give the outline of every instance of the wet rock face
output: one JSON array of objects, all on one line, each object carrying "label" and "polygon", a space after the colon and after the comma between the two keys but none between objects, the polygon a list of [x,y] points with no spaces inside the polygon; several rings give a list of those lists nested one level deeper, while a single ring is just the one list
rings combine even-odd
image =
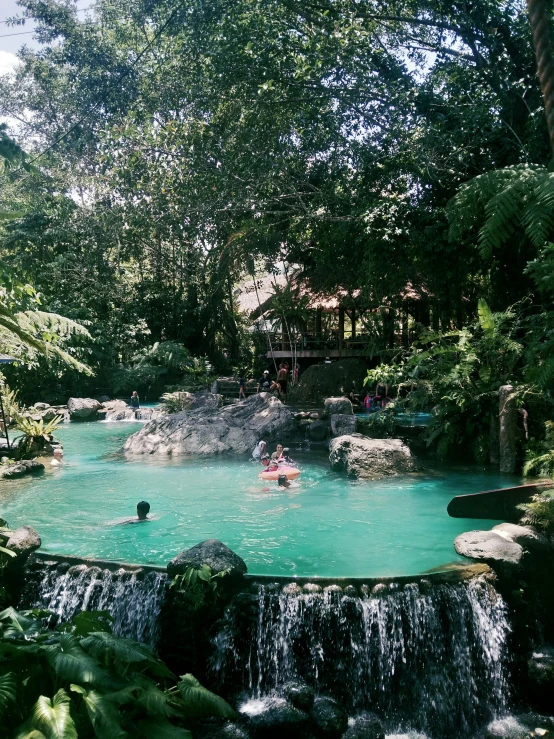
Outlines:
[{"label": "wet rock face", "polygon": [[250,396],[247,400],[222,408],[208,406],[165,416],[147,423],[142,429],[127,440],[122,450],[129,454],[188,455],[211,455],[228,452],[239,453],[251,452],[260,439],[282,442],[296,435],[296,425],[292,414],[289,409],[278,400],[267,393],[260,393]]},{"label": "wet rock face", "polygon": [[348,727],[348,716],[345,710],[334,701],[328,698],[317,698],[314,703],[311,713],[311,717],[318,736],[325,737],[331,739],[335,737],[341,737]]},{"label": "wet rock face", "polygon": [[300,710],[309,711],[313,705],[315,698],[315,691],[305,683],[300,681],[286,683],[283,687],[283,694],[292,705]]},{"label": "wet rock face", "polygon": [[330,462],[332,470],[345,472],[349,477],[365,479],[378,479],[391,476],[409,474],[417,471],[421,468],[412,455],[408,446],[398,439],[374,439],[357,434],[352,434],[332,439],[330,446]]},{"label": "wet rock face", "polygon": [[335,414],[346,415],[353,415],[353,410],[351,401],[347,398],[343,397],[331,397],[324,400],[324,417],[330,417]]},{"label": "wet rock face", "polygon": [[537,709],[548,713],[552,713],[554,706],[554,648],[545,646],[534,652],[528,662],[528,687],[529,699]]},{"label": "wet rock face", "polygon": [[245,725],[231,721],[222,722],[219,720],[207,720],[199,723],[194,734],[195,739],[251,739],[251,734]]},{"label": "wet rock face", "polygon": [[88,398],[70,398],[68,401],[68,409],[70,414],[71,420],[95,420],[97,412],[102,406],[101,403],[94,399]]},{"label": "wet rock face", "polygon": [[249,724],[255,735],[261,739],[282,739],[286,737],[292,739],[305,736],[306,729],[309,723],[309,715],[296,708],[281,698],[267,698],[262,701],[252,700],[243,705],[239,710],[243,715],[248,716]]},{"label": "wet rock face", "polygon": [[332,435],[336,437],[355,433],[357,428],[357,418],[355,415],[337,414],[333,414],[331,417],[331,429]]},{"label": "wet rock face", "polygon": [[349,726],[342,739],[385,739],[385,732],[381,721],[377,715],[369,713],[358,716],[349,722]]},{"label": "wet rock face", "polygon": [[203,564],[207,564],[211,569],[213,575],[229,569],[229,577],[240,577],[248,571],[244,560],[219,540],[211,539],[202,542],[189,549],[182,552],[167,564],[167,572],[170,577],[184,573],[188,568],[193,567],[199,569]]}]

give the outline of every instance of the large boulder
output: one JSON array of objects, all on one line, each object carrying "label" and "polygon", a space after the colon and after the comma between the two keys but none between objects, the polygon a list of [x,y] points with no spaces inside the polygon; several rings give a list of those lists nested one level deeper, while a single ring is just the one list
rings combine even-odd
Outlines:
[{"label": "large boulder", "polygon": [[223,408],[205,407],[168,415],[151,421],[126,441],[123,450],[129,454],[188,455],[210,455],[228,452],[239,453],[250,452],[260,439],[283,442],[296,433],[296,425],[291,411],[277,399],[266,392],[250,396],[247,400]]},{"label": "large boulder", "polygon": [[346,711],[334,701],[329,698],[317,698],[315,701],[311,711],[311,715],[317,735],[331,739],[335,737],[341,737],[348,727],[348,716]]},{"label": "large boulder", "polygon": [[357,418],[355,415],[337,414],[339,413],[331,415],[331,432],[334,437],[348,435],[355,433],[357,429]]},{"label": "large boulder", "polygon": [[207,564],[211,569],[213,574],[228,570],[229,576],[240,577],[248,571],[245,561],[219,540],[212,539],[204,541],[181,553],[168,563],[167,568],[168,576],[173,577],[178,574],[183,574],[188,568],[193,567],[199,569],[203,564]]},{"label": "large boulder", "polygon": [[70,414],[71,420],[96,420],[97,411],[103,406],[97,400],[90,398],[70,398],[68,401],[68,409]]},{"label": "large boulder", "polygon": [[30,526],[23,526],[9,533],[9,537],[5,546],[15,552],[18,558],[26,558],[41,546],[41,540],[35,529]]},{"label": "large boulder", "polygon": [[504,537],[494,531],[480,531],[476,530],[463,533],[457,537],[454,542],[455,551],[459,554],[483,562],[491,566],[499,576],[509,579],[516,575],[519,570],[525,552],[521,545]]},{"label": "large boulder", "polygon": [[299,737],[304,736],[310,719],[306,713],[290,705],[286,700],[276,697],[271,697],[263,700],[246,702],[239,710],[242,714],[248,716],[250,725],[260,739],[272,738],[279,739]]},{"label": "large boulder", "polygon": [[418,471],[419,467],[408,446],[398,439],[374,439],[358,434],[352,434],[332,439],[330,446],[330,462],[332,470],[345,472],[349,477],[374,480],[389,476],[410,474]]},{"label": "large boulder", "polygon": [[125,401],[117,399],[105,401],[101,403],[102,407],[109,411],[121,410],[129,408],[128,404]]},{"label": "large boulder", "polygon": [[307,435],[309,440],[317,442],[324,441],[327,439],[329,432],[329,427],[328,423],[319,420],[315,420],[310,423],[307,428]]},{"label": "large boulder", "polygon": [[352,403],[347,397],[331,397],[324,400],[324,417],[330,417],[335,414],[348,415],[352,415],[353,413]]},{"label": "large boulder", "polygon": [[299,385],[295,386],[291,395],[295,402],[320,402],[327,398],[350,393],[351,389],[359,393],[362,392],[364,381],[367,375],[367,363],[359,358],[348,358],[332,362],[328,364],[324,363],[310,366],[301,374]]},{"label": "large boulder", "polygon": [[526,550],[533,553],[542,554],[551,550],[552,545],[548,537],[530,526],[526,526],[509,523],[503,523],[493,527],[491,530],[509,541],[514,542],[520,545]]},{"label": "large boulder", "polygon": [[314,689],[305,683],[300,681],[293,681],[286,683],[283,687],[283,694],[292,705],[300,710],[309,711],[314,703],[315,697],[315,693]]}]

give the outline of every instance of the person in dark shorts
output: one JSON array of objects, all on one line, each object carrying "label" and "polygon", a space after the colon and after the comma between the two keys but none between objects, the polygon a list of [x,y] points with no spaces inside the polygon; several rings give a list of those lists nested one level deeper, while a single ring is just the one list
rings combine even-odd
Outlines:
[{"label": "person in dark shorts", "polygon": [[242,377],[240,378],[239,379],[239,401],[242,397],[242,399],[246,399],[245,387],[246,385],[246,378]]},{"label": "person in dark shorts", "polygon": [[270,392],[271,382],[269,372],[268,370],[265,370],[262,376],[258,381],[257,392]]},{"label": "person in dark shorts", "polygon": [[286,402],[288,379],[288,366],[286,363],[285,365],[281,365],[277,377],[277,382],[280,389],[280,393]]},{"label": "person in dark shorts", "polygon": [[132,395],[130,401],[131,407],[134,409],[139,409],[140,407],[140,400],[137,392],[136,390],[132,392]]}]

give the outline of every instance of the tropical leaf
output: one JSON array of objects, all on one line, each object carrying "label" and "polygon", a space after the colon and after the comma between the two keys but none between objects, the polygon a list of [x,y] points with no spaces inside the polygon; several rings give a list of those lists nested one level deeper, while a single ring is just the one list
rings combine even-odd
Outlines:
[{"label": "tropical leaf", "polygon": [[112,633],[111,624],[113,618],[108,611],[85,611],[77,614],[73,617],[72,622],[68,627],[75,636],[80,637],[85,637],[93,633],[105,632],[106,633]]},{"label": "tropical leaf", "polygon": [[172,698],[168,693],[158,688],[154,682],[140,675],[134,675],[133,681],[138,687],[136,694],[136,704],[141,706],[149,715],[170,717],[180,715],[180,711],[177,710]]},{"label": "tropical leaf", "polygon": [[156,662],[157,660],[152,651],[147,645],[139,643],[130,639],[122,638],[106,632],[94,632],[81,641],[82,648],[89,654],[105,664],[109,664],[113,661],[122,664],[136,663],[146,661]]},{"label": "tropical leaf", "polygon": [[81,695],[96,736],[99,739],[123,739],[127,736],[127,732],[121,727],[121,717],[118,710],[113,703],[100,693],[94,690],[87,690],[81,686],[72,684],[70,690]]},{"label": "tropical leaf", "polygon": [[11,672],[9,672],[0,676],[0,718],[5,716],[8,707],[15,702],[17,696],[16,687],[16,680],[15,675]]},{"label": "tropical leaf", "polygon": [[65,690],[61,689],[55,695],[53,699],[44,696],[40,696],[34,707],[31,721],[33,728],[41,732],[48,739],[78,739],[77,731],[70,713],[70,699]]},{"label": "tropical leaf", "polygon": [[17,556],[17,554],[13,551],[5,547],[1,546],[0,547],[0,552],[9,556],[12,557],[12,558]]},{"label": "tropical leaf", "polygon": [[107,677],[106,673],[95,659],[84,651],[76,637],[71,634],[61,634],[56,643],[42,647],[49,663],[60,678],[67,681],[82,683],[89,683],[102,682]]},{"label": "tropical leaf", "polygon": [[205,717],[214,716],[226,718],[232,718],[236,717],[236,713],[232,707],[223,699],[202,686],[196,678],[190,674],[185,674],[181,679],[178,685],[179,692],[182,698],[187,716],[196,717]]},{"label": "tropical leaf", "polygon": [[162,719],[148,719],[137,723],[138,734],[136,738],[147,739],[192,739],[192,734],[187,730],[173,725],[169,722]]}]

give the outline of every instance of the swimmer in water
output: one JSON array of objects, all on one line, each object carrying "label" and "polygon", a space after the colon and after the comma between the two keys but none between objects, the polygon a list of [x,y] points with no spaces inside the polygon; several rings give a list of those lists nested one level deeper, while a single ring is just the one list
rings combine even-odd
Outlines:
[{"label": "swimmer in water", "polygon": [[147,501],[142,501],[137,504],[137,518],[130,518],[115,522],[116,525],[134,524],[142,522],[152,520],[148,516],[150,509],[150,505]]},{"label": "swimmer in water", "polygon": [[283,474],[279,476],[277,481],[278,487],[278,488],[282,489],[286,489],[290,487],[291,485],[290,481],[288,481],[287,476]]},{"label": "swimmer in water", "polygon": [[63,463],[63,449],[60,447],[55,447],[53,452],[54,458],[50,461],[51,466],[61,466]]}]

